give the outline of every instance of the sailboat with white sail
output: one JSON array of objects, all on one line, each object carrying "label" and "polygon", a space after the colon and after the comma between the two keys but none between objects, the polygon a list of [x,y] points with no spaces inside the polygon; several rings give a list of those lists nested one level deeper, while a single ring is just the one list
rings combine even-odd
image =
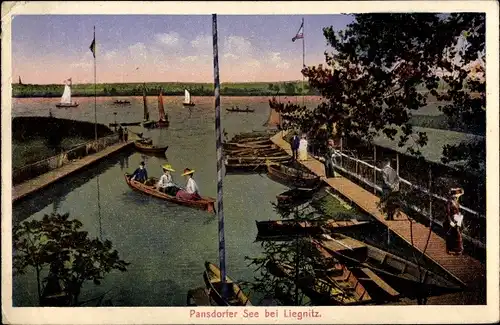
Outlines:
[{"label": "sailboat with white sail", "polygon": [[191,101],[191,95],[187,89],[185,89],[185,98],[183,104],[185,106],[195,106],[194,102]]},{"label": "sailboat with white sail", "polygon": [[146,86],[144,83],[143,88],[143,103],[144,109],[143,124],[142,122],[143,127],[151,127],[155,122],[149,120],[149,113],[147,105]]},{"label": "sailboat with white sail", "polygon": [[56,107],[60,108],[65,107],[65,108],[72,107],[77,107],[79,104],[76,102],[72,102],[71,99],[71,89],[72,81],[70,77],[69,79],[64,81],[65,85],[63,95],[62,95],[60,103],[56,104]]}]

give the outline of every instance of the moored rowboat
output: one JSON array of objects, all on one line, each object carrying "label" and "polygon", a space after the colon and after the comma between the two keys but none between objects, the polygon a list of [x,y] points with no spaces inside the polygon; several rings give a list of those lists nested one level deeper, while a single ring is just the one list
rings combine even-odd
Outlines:
[{"label": "moored rowboat", "polygon": [[319,191],[319,185],[317,188],[311,189],[295,188],[284,192],[276,196],[278,208],[289,208],[301,205],[311,200],[318,189]]},{"label": "moored rowboat", "polygon": [[159,154],[163,154],[168,148],[168,146],[161,147],[157,147],[151,144],[146,144],[140,141],[134,141],[134,145],[137,150],[146,153]]},{"label": "moored rowboat", "polygon": [[155,185],[157,181],[155,178],[152,178],[145,183],[149,184],[144,184],[140,182],[134,180],[130,180],[130,174],[125,174],[125,179],[128,186],[137,191],[174,203],[181,205],[195,208],[206,211],[210,213],[215,213],[214,203],[215,199],[208,197],[203,197],[199,200],[183,200],[156,190]]},{"label": "moored rowboat", "polygon": [[283,220],[256,221],[258,232],[258,236],[262,236],[302,234],[316,234],[325,232],[335,232],[345,230],[351,230],[360,227],[365,226],[370,223],[367,221],[359,221],[355,219],[338,221],[330,219],[326,220],[301,220],[285,219]]},{"label": "moored rowboat", "polygon": [[[409,298],[416,299],[419,295],[427,297],[449,293],[464,291],[465,285],[461,280],[443,270],[447,277],[432,272],[423,265],[419,266],[403,258],[345,236],[337,235],[342,237],[338,240],[312,240],[313,244],[326,250],[336,259],[348,265],[370,269],[391,286],[397,289],[403,295]],[[342,246],[343,238],[347,238],[350,242],[359,243],[357,249],[347,250]]]},{"label": "moored rowboat", "polygon": [[215,265],[207,261],[205,264],[205,270],[203,274],[204,281],[206,285],[210,292],[212,299],[220,306],[252,306],[252,305],[249,299],[241,289],[239,285],[226,275],[225,284],[227,285],[227,289],[226,294],[229,296],[224,298],[222,296],[221,270]]},{"label": "moored rowboat", "polygon": [[285,185],[298,187],[301,188],[314,188],[320,185],[321,181],[320,177],[305,171],[281,164],[280,165],[268,164],[267,167],[269,177],[274,180]]}]

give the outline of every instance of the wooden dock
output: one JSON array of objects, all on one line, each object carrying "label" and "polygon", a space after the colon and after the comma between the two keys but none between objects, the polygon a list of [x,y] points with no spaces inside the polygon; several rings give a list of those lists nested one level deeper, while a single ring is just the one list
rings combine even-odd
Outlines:
[{"label": "wooden dock", "polygon": [[12,192],[12,200],[13,202],[32,194],[41,189],[73,173],[85,168],[94,163],[108,156],[133,145],[133,141],[126,142],[123,142],[112,145],[96,153],[92,154],[71,162],[61,167],[38,176],[30,180],[24,182],[13,187]]},{"label": "wooden dock", "polygon": [[[308,160],[300,162],[310,170],[317,175],[337,192],[361,210],[370,215],[386,226],[395,234],[411,245],[410,222],[412,226],[413,240],[413,246],[420,252],[425,251],[426,256],[465,284],[467,288],[464,292],[429,298],[427,304],[486,304],[486,265],[467,255],[454,256],[446,253],[445,240],[431,231],[426,250],[425,246],[430,232],[428,227],[412,220],[402,212],[395,221],[387,221],[377,207],[379,200],[377,196],[351,181],[343,177],[326,178],[323,163],[309,156]],[[282,137],[282,133],[280,132],[271,138],[274,143],[291,155],[291,147]]]}]

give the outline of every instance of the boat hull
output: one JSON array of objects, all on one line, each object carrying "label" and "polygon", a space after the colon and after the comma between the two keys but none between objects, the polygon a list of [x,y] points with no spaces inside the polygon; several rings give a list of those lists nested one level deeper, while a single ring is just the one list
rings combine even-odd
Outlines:
[{"label": "boat hull", "polygon": [[195,106],[195,104],[193,103],[183,103],[183,106]]},{"label": "boat hull", "polygon": [[141,124],[141,122],[127,122],[123,123],[110,123],[109,126],[111,127],[115,127],[115,126],[117,127],[121,125],[122,126],[137,126]]},{"label": "boat hull", "polygon": [[128,186],[134,190],[152,196],[177,204],[189,207],[195,208],[206,211],[213,214],[215,213],[215,207],[214,205],[215,199],[208,197],[203,197],[199,200],[182,200],[175,197],[161,192],[155,189],[154,186],[148,185],[135,181],[130,180],[130,174],[125,174],[125,180]]},{"label": "boat hull", "polygon": [[[337,259],[351,266],[368,268],[381,278],[408,298],[415,299],[423,296],[427,297],[463,291],[466,286],[460,280],[452,281],[445,278],[430,271],[423,266],[419,267],[415,264],[403,258],[387,252],[367,244],[362,244],[367,248],[359,252],[342,250],[342,252],[334,250],[325,246],[322,242],[313,240],[316,246],[319,245],[325,249]],[[422,274],[422,282],[420,278],[418,274]],[[350,238],[351,242],[357,240]]]},{"label": "boat hull", "polygon": [[317,187],[322,183],[320,177],[298,169],[280,164],[282,165],[273,165],[269,164],[267,167],[268,177],[278,182],[288,186],[292,186],[300,188],[309,188],[311,189]]},{"label": "boat hull", "polygon": [[226,109],[227,112],[240,112],[247,113],[254,112],[256,111],[252,109],[248,110],[242,110],[230,109]]},{"label": "boat hull", "polygon": [[136,149],[137,150],[144,153],[157,154],[164,154],[168,148],[168,146],[160,147],[158,147],[141,143],[140,141],[136,141],[135,140],[134,145]]},{"label": "boat hull", "polygon": [[222,279],[220,269],[214,264],[209,262],[205,262],[205,270],[203,275],[204,281],[209,290],[211,298],[220,306],[252,306],[251,302],[241,289],[231,278],[226,275],[226,281],[229,295],[229,299],[222,297],[221,288],[222,290],[221,283]]},{"label": "boat hull", "polygon": [[322,233],[326,231],[335,232],[350,230],[366,226],[370,222],[366,221],[359,221],[354,219],[350,220],[337,221],[333,220],[310,220],[306,221],[302,220],[289,220],[285,219],[285,220],[256,221],[259,237],[266,236],[301,235],[307,235],[305,234],[313,235]]},{"label": "boat hull", "polygon": [[66,104],[60,104],[62,103],[54,105],[59,108],[65,108],[78,107],[79,105],[78,103]]}]

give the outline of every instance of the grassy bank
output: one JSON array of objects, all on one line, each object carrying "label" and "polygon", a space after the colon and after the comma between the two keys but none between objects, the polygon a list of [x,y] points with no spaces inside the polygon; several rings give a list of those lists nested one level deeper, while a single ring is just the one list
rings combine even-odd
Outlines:
[{"label": "grassy bank", "polygon": [[[221,83],[221,95],[226,96],[265,96],[274,95],[279,92],[282,95],[302,95],[302,81],[289,81],[285,82],[265,82],[243,83]],[[176,82],[162,83],[150,82],[146,84],[146,91],[148,95],[157,95],[161,87],[165,95],[170,96],[177,96],[184,95],[184,89],[188,89],[192,96],[213,96],[213,83],[182,83]],[[41,85],[27,84],[23,85],[17,84],[13,84],[13,97],[17,98],[32,97],[61,97],[65,86],[59,84],[53,84]],[[143,94],[143,83],[101,83],[96,85],[97,96],[138,96]],[[77,97],[94,96],[94,84],[73,84],[72,89],[72,96]],[[315,95],[316,93],[312,90],[306,84],[304,88],[307,95]]]}]

